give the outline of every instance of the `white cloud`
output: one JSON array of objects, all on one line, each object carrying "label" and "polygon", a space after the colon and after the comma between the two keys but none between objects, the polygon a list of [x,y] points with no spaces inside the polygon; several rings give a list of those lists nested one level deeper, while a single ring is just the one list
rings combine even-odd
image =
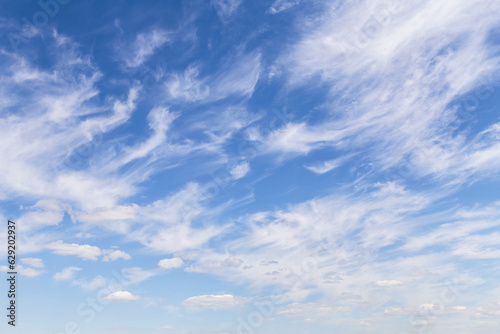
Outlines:
[{"label": "white cloud", "polygon": [[75,243],[69,244],[65,243],[61,240],[47,244],[45,248],[52,250],[53,254],[68,256],[76,256],[84,260],[97,261],[102,254],[102,260],[106,262],[110,261],[114,261],[118,259],[122,259],[127,260],[132,259],[130,255],[123,251],[114,249],[102,250],[97,246],[74,244]]},{"label": "white cloud", "polygon": [[35,268],[43,268],[44,266],[42,259],[38,258],[23,258],[19,261],[24,264]]},{"label": "white cloud", "polygon": [[165,83],[165,87],[170,97],[174,99],[183,101],[204,103],[217,101],[232,96],[239,96],[250,97],[253,93],[255,87],[260,77],[261,65],[261,54],[257,52],[243,54],[237,49],[232,56],[221,65],[222,70],[208,76],[199,79],[199,70],[197,66],[190,65],[182,74],[172,74],[170,79]]},{"label": "white cloud", "polygon": [[140,299],[140,298],[141,297],[132,295],[130,292],[126,291],[116,291],[105,297],[103,299],[107,301],[134,301]]},{"label": "white cloud", "polygon": [[131,268],[126,268],[122,269],[122,274],[123,276],[126,280],[125,285],[137,284],[154,276],[158,274],[159,272],[155,270],[143,270],[142,268],[138,267],[133,267]]},{"label": "white cloud", "polygon": [[240,267],[243,262],[244,261],[236,257],[229,257],[221,261],[209,260],[211,261],[206,261],[198,265],[192,266],[185,269],[186,272],[205,273],[213,272],[228,269],[236,268]]},{"label": "white cloud", "polygon": [[[12,96],[10,108],[21,111],[14,118],[10,117],[3,118],[0,127],[9,139],[0,145],[0,155],[5,159],[9,159],[10,164],[0,166],[0,185],[7,195],[26,196],[43,199],[36,203],[32,211],[21,218],[34,227],[57,224],[61,221],[68,202],[84,208],[103,207],[114,204],[116,200],[133,193],[133,185],[127,181],[117,178],[115,174],[102,175],[97,171],[75,171],[74,167],[79,167],[93,158],[102,144],[102,134],[124,124],[134,110],[138,87],[130,88],[128,97],[123,101],[110,97],[105,104],[97,106],[91,101],[99,92],[95,86],[101,76],[89,59],[79,53],[77,45],[67,38],[57,35],[54,39],[47,37],[46,42],[58,56],[51,68],[41,70],[32,65],[30,60],[7,54],[3,55],[9,58],[9,66],[0,73],[3,82],[8,83],[10,96]],[[13,78],[11,73],[30,72],[30,77]]]},{"label": "white cloud", "polygon": [[[450,182],[461,183],[478,174],[497,171],[500,147],[494,139],[495,127],[486,127],[477,135],[455,130],[454,124],[461,121],[454,106],[457,99],[476,88],[490,92],[498,89],[491,75],[500,69],[500,63],[494,55],[494,46],[488,36],[497,23],[494,13],[500,11],[500,5],[492,1],[459,1],[452,4],[444,0],[415,3],[396,3],[379,0],[361,2],[355,5],[349,2],[324,4],[324,13],[315,19],[312,27],[304,18],[303,34],[290,52],[283,54],[281,66],[288,71],[291,84],[297,86],[308,85],[310,80],[320,79],[321,85],[331,90],[331,96],[350,96],[344,101],[327,97],[324,107],[327,111],[322,121],[311,124],[303,122],[290,123],[272,132],[262,140],[268,152],[304,154],[324,148],[334,148],[362,154],[366,159],[374,161],[374,168],[381,170],[397,166],[407,167],[417,176],[431,175]],[[314,166],[319,173],[328,170],[328,166]]]},{"label": "white cloud", "polygon": [[125,61],[129,67],[137,67],[143,64],[147,60],[160,48],[166,43],[170,40],[166,31],[161,30],[157,29],[154,29],[149,32],[142,33],[138,34],[134,42],[132,43],[131,50],[126,53]]},{"label": "white cloud", "polygon": [[219,17],[222,22],[226,22],[236,11],[242,2],[244,0],[211,0],[211,3],[214,7]]},{"label": "white cloud", "polygon": [[107,228],[114,231],[125,233],[128,231],[128,224],[124,223],[137,217],[137,213],[139,208],[137,205],[133,204],[128,206],[120,205],[108,208],[102,208],[88,212],[79,212],[75,213],[76,218],[80,221],[85,223],[96,224],[101,224],[106,223]]},{"label": "white cloud", "polygon": [[[226,243],[223,253],[219,254],[213,250],[205,248],[185,271],[211,274],[240,283],[244,282],[260,287],[276,287],[289,292],[288,301],[299,302],[312,294],[321,293],[328,296],[323,303],[339,310],[355,309],[361,304],[379,307],[385,303],[399,303],[401,309],[385,312],[407,314],[410,308],[436,299],[444,288],[442,282],[456,278],[459,271],[460,260],[451,253],[435,253],[421,254],[420,250],[395,249],[396,257],[386,248],[414,242],[410,236],[415,231],[432,231],[430,227],[422,228],[422,222],[431,221],[437,217],[415,217],[434,200],[428,193],[414,193],[396,183],[390,182],[372,186],[359,195],[329,196],[290,206],[285,209],[269,212],[263,212],[239,218],[237,223],[244,227],[244,233]],[[489,223],[483,225],[469,221],[463,224],[474,230],[494,227],[496,214],[492,209],[477,208],[477,212],[484,212],[477,219],[488,217]],[[224,266],[224,260],[228,258],[226,251],[233,255],[228,262],[234,266]],[[471,279],[464,281],[463,286],[477,284]],[[459,215],[473,217],[473,212],[463,211]],[[449,232],[443,230],[443,235],[453,235],[451,226]],[[466,233],[457,228],[456,233]],[[315,318],[306,314],[303,318]],[[330,301],[338,302],[330,305]]]},{"label": "white cloud", "polygon": [[90,233],[86,233],[80,232],[75,235],[78,238],[93,238],[96,236]]},{"label": "white cloud", "polygon": [[378,286],[385,287],[398,286],[403,284],[403,282],[402,281],[394,280],[380,280],[375,282],[375,284]]},{"label": "white cloud", "polygon": [[204,295],[191,297],[183,301],[182,304],[187,307],[198,308],[224,308],[233,307],[241,303],[242,301],[229,294],[225,294],[223,295]]},{"label": "white cloud", "polygon": [[276,14],[287,10],[295,6],[299,3],[300,0],[276,0],[269,9],[268,12],[271,14]]},{"label": "white cloud", "polygon": [[[196,183],[189,183],[181,190],[165,198],[144,206],[139,206],[135,204],[119,206],[108,209],[97,210],[89,213],[79,212],[75,213],[75,218],[81,221],[94,224],[102,228],[108,229],[122,234],[126,234],[128,239],[138,241],[157,252],[172,253],[198,248],[226,229],[227,226],[202,226],[193,227],[192,222],[204,213],[205,209],[201,204],[204,198],[204,189]],[[135,224],[133,231],[130,227]]]},{"label": "white cloud", "polygon": [[[47,272],[44,270],[38,270],[36,269],[23,267],[22,265],[16,265],[15,267],[15,271],[17,271],[20,275],[28,277],[36,277],[45,273]],[[0,271],[5,272],[13,271],[8,267],[10,266],[0,266]]]},{"label": "white cloud", "polygon": [[40,200],[33,206],[28,209],[34,210],[25,214],[18,219],[20,224],[31,227],[38,227],[50,225],[58,225],[63,219],[65,208],[66,207],[56,200]]},{"label": "white cloud", "polygon": [[266,139],[267,150],[272,151],[283,151],[289,153],[294,153],[307,154],[312,150],[334,145],[338,141],[342,139],[345,135],[343,131],[337,130],[329,124],[325,124],[311,127],[304,123],[289,123],[282,128],[272,132]]},{"label": "white cloud", "polygon": [[158,262],[158,266],[163,269],[168,269],[179,268],[183,266],[184,264],[183,260],[181,258],[177,257],[175,258],[165,259],[161,260]]},{"label": "white cloud", "polygon": [[67,244],[60,240],[52,243],[45,247],[52,250],[54,254],[62,255],[66,256],[71,255],[79,257],[84,260],[96,261],[101,254],[101,250],[96,246],[73,244]]},{"label": "white cloud", "polygon": [[125,252],[120,250],[102,250],[103,258],[102,260],[106,262],[110,261],[114,261],[118,259],[130,260],[131,258],[131,256]]},{"label": "white cloud", "polygon": [[156,107],[149,112],[148,117],[148,122],[149,126],[154,132],[148,140],[133,147],[126,149],[124,156],[116,161],[111,161],[108,166],[115,167],[112,169],[116,169],[120,166],[125,165],[132,161],[148,156],[163,143],[165,142],[167,138],[166,133],[169,129],[177,116],[175,113],[170,113],[166,108]]},{"label": "white cloud", "polygon": [[82,279],[74,280],[72,281],[72,285],[78,286],[85,290],[90,291],[91,291],[107,286],[108,282],[105,278],[101,276],[98,276],[93,279],[89,281]]},{"label": "white cloud", "polygon": [[284,307],[276,313],[284,315],[303,318],[309,322],[316,320],[314,319],[329,317],[337,313],[348,313],[352,310],[348,307],[344,306],[334,306],[328,303],[320,302],[313,302],[309,303],[293,303]]},{"label": "white cloud", "polygon": [[199,79],[198,78],[199,73],[199,69],[191,65],[186,69],[182,75],[176,74],[172,74],[171,79],[167,82],[166,86],[169,93],[172,98],[177,99],[193,102],[205,99],[209,94],[210,88]]},{"label": "white cloud", "polygon": [[31,268],[25,268],[21,266],[17,266],[17,269],[19,273],[23,276],[32,277],[36,277],[47,272],[44,270],[38,270]]},{"label": "white cloud", "polygon": [[439,309],[440,307],[440,306],[435,304],[429,303],[424,303],[426,304],[422,304],[418,307],[425,310],[430,310]]},{"label": "white cloud", "polygon": [[262,56],[259,52],[252,52],[254,53],[242,54],[237,53],[223,65],[222,63],[222,68],[227,68],[227,70],[221,72],[216,75],[212,84],[210,98],[212,100],[217,100],[225,98],[232,95],[240,95],[248,97],[252,95],[260,76]]},{"label": "white cloud", "polygon": [[[3,82],[27,86],[26,92],[0,92],[9,97],[0,103],[27,113],[3,118],[0,127],[6,140],[0,144],[0,155],[11,163],[0,166],[0,197],[22,196],[41,199],[19,219],[34,228],[28,242],[21,242],[31,251],[46,243],[54,254],[77,256],[85,260],[129,259],[131,255],[119,250],[102,250],[95,246],[64,243],[54,236],[33,231],[40,227],[60,224],[66,210],[76,222],[122,234],[129,241],[137,241],[159,254],[182,254],[198,248],[198,254],[187,259],[194,262],[185,272],[205,272],[257,286],[282,287],[290,304],[279,312],[313,322],[323,314],[341,313],[360,306],[378,310],[383,305],[402,305],[384,310],[383,314],[411,314],[410,305],[424,305],[421,310],[432,310],[446,280],[459,276],[464,259],[495,259],[499,257],[498,238],[499,205],[451,214],[420,215],[429,203],[448,189],[439,186],[439,193],[415,192],[394,181],[372,185],[358,181],[353,192],[320,197],[274,210],[236,218],[230,240],[222,239],[224,248],[210,249],[209,241],[227,230],[206,218],[212,211],[202,195],[204,187],[193,183],[150,204],[127,203],[126,199],[137,192],[140,182],[151,175],[158,160],[173,151],[221,152],[222,143],[251,121],[244,112],[221,112],[203,127],[192,121],[190,130],[201,131],[209,140],[205,146],[186,140],[185,151],[170,142],[172,126],[179,116],[160,106],[151,110],[147,119],[152,134],[138,145],[126,146],[119,137],[112,144],[100,142],[100,137],[126,123],[136,108],[139,87],[131,88],[124,100],[103,94],[96,67],[76,52],[72,58],[58,48],[54,51],[66,60],[49,70],[36,68],[27,60],[12,60],[4,67],[16,74],[11,78],[0,70]],[[338,4],[334,11],[328,9],[310,23],[298,42],[280,61],[293,89],[298,85],[309,85],[313,76],[335,96],[350,96],[352,101],[325,101],[325,119],[312,124],[302,118],[266,136],[254,136],[272,152],[307,154],[322,149],[359,153],[381,171],[409,162],[419,176],[431,175],[437,184],[448,178],[459,184],[475,173],[497,172],[500,167],[499,123],[486,125],[476,135],[448,129],[457,118],[450,102],[477,85],[484,74],[498,69],[498,60],[492,58],[487,40],[490,29],[499,20],[486,12],[500,8],[496,2],[462,1],[453,4],[440,0],[401,4],[401,8],[373,30],[373,35],[362,43],[356,27],[378,19],[380,1]],[[168,91],[173,102],[206,103],[233,97],[249,98],[253,93],[262,68],[260,52],[235,54],[222,64],[223,70],[214,73],[198,64],[170,77]],[[145,63],[166,41],[139,34],[128,62],[131,67]],[[228,307],[242,301],[231,295],[209,295],[186,298],[184,306]],[[123,272],[128,284],[139,283],[163,271],[126,268]],[[344,163],[336,159],[303,166],[316,174],[325,174]],[[63,165],[89,144],[91,153],[83,157],[91,168],[74,168]],[[72,283],[89,290],[104,286],[105,279],[99,276],[91,280],[77,280]],[[234,15],[240,2],[216,2],[222,17]],[[251,169],[247,162],[227,171],[235,180],[245,176]],[[71,267],[53,275],[55,280],[72,280],[79,268]],[[159,268],[183,267],[183,261],[176,258],[159,261]],[[285,10],[296,1],[276,0],[269,12]],[[465,267],[470,279],[464,286],[483,281],[471,267]],[[305,304],[304,299],[319,292],[330,300]],[[20,275],[34,277],[44,272],[19,266]],[[23,263],[39,269],[37,258]],[[93,105],[101,96],[107,101],[104,106]],[[116,299],[128,297],[124,290]],[[494,308],[483,316],[496,314]]]},{"label": "white cloud", "polygon": [[438,245],[449,249],[452,254],[465,258],[480,259],[497,258],[500,253],[496,240],[500,237],[496,232],[487,233],[487,231],[500,226],[497,220],[500,215],[500,205],[496,203],[492,205],[484,208],[470,209],[465,208],[450,217],[452,220],[434,227],[433,229],[424,233],[420,233],[410,236],[405,244],[401,246],[401,250],[410,251],[417,251]]},{"label": "white cloud", "polygon": [[230,257],[226,259],[220,264],[225,267],[229,267],[236,268],[240,266],[243,262],[241,259],[234,257]]},{"label": "white cloud", "polygon": [[80,271],[83,269],[76,267],[66,267],[68,268],[64,268],[61,272],[54,274],[53,279],[59,281],[66,281],[74,279],[74,277],[78,271]]},{"label": "white cloud", "polygon": [[144,224],[137,229],[127,235],[130,239],[139,241],[144,245],[156,251],[167,253],[173,253],[198,248],[205,244],[211,239],[225,230],[228,226],[204,226],[192,227],[192,221],[199,217],[205,211],[201,204],[204,197],[204,189],[195,183],[189,183],[186,187],[174,194],[163,200],[159,200],[145,207],[141,208],[140,219]]},{"label": "white cloud", "polygon": [[341,166],[344,161],[346,160],[344,156],[343,158],[339,158],[325,161],[316,163],[309,165],[305,165],[304,167],[309,170],[317,174],[323,174],[328,172],[336,168]]},{"label": "white cloud", "polygon": [[411,310],[403,309],[399,307],[392,307],[384,310],[384,314],[389,315],[406,315],[411,313],[412,312]]},{"label": "white cloud", "polygon": [[248,162],[244,162],[237,165],[233,168],[230,171],[230,173],[235,180],[237,180],[246,176],[250,170],[250,166]]}]

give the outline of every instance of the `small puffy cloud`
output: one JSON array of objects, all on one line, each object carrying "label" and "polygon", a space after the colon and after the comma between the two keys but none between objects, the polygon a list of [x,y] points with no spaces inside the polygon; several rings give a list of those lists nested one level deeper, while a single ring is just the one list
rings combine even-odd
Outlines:
[{"label": "small puffy cloud", "polygon": [[42,259],[38,258],[24,258],[20,260],[23,264],[36,268],[43,268],[44,266]]},{"label": "small puffy cloud", "polygon": [[176,258],[166,259],[161,260],[157,263],[160,268],[167,269],[179,268],[183,266],[184,263],[182,259],[178,257],[174,257]]},{"label": "small puffy cloud", "polygon": [[104,250],[103,253],[103,261],[107,262],[110,261],[114,261],[121,258],[122,259],[127,260],[131,259],[131,256],[125,252],[120,250]]},{"label": "small puffy cloud", "polygon": [[105,297],[103,299],[107,301],[132,301],[140,299],[140,298],[141,297],[132,295],[130,292],[126,291],[116,291]]},{"label": "small puffy cloud", "polygon": [[380,280],[375,282],[376,285],[382,287],[388,287],[402,285],[403,283],[402,281],[394,280]]},{"label": "small puffy cloud", "polygon": [[467,307],[463,306],[454,306],[453,309],[458,311],[462,311],[467,309]]},{"label": "small puffy cloud", "polygon": [[89,260],[96,261],[101,254],[101,250],[96,246],[73,244],[67,244],[60,240],[48,245],[45,247],[52,250],[54,254],[63,255],[72,255],[77,256],[84,260]]},{"label": "small puffy cloud", "polygon": [[226,308],[235,306],[241,303],[239,300],[232,295],[228,294],[222,295],[203,295],[191,297],[183,301],[182,304],[185,306],[195,308]]},{"label": "small puffy cloud", "polygon": [[428,310],[432,310],[434,309],[439,310],[440,308],[440,306],[436,304],[428,303],[424,303],[419,306],[420,309]]},{"label": "small puffy cloud", "polygon": [[399,308],[401,307],[392,307],[384,310],[384,314],[389,315],[403,315],[411,313],[408,311],[410,310]]},{"label": "small puffy cloud", "polygon": [[61,281],[72,280],[77,272],[81,270],[81,268],[75,267],[66,267],[68,268],[64,268],[61,272],[54,274],[53,279],[59,281]]}]

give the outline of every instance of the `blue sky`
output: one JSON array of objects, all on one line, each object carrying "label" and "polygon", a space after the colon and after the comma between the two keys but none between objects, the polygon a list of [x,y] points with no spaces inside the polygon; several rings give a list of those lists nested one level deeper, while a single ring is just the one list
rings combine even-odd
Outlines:
[{"label": "blue sky", "polygon": [[[103,333],[246,333],[497,333],[500,326],[500,118],[500,2],[492,0],[350,1],[287,0],[133,1],[1,1],[0,6],[0,133],[0,221],[14,220],[18,227],[18,334]],[[6,228],[0,231],[2,249],[6,249]],[[2,331],[15,331],[2,321]]]}]

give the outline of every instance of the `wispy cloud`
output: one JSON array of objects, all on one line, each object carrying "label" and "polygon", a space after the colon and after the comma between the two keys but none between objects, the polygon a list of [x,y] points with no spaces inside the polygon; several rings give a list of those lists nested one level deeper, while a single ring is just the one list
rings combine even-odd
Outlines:
[{"label": "wispy cloud", "polygon": [[[134,19],[121,14],[131,8],[99,12],[92,20],[95,30],[77,33],[69,19],[59,26],[71,37],[50,26],[40,29],[23,51],[16,53],[0,47],[0,129],[3,137],[0,146],[0,201],[5,204],[0,220],[15,219],[20,247],[18,273],[33,280],[41,279],[59,261],[86,261],[57,268],[51,273],[54,283],[85,294],[106,287],[104,301],[141,301],[144,307],[166,309],[176,316],[176,323],[153,322],[150,329],[234,333],[234,322],[223,324],[223,314],[249,310],[260,302],[271,301],[275,309],[265,319],[329,332],[340,325],[345,332],[378,332],[430,326],[437,332],[464,332],[471,329],[490,334],[497,325],[499,290],[496,286],[500,211],[494,190],[500,168],[500,123],[494,111],[500,70],[498,35],[500,4],[495,0],[398,2],[392,1],[323,1],[275,0],[264,3],[235,0],[214,0],[203,6],[134,4]],[[171,280],[196,283],[197,294],[190,284],[177,284],[173,295],[161,285]],[[97,25],[111,14],[116,17],[115,27]],[[9,29],[16,22],[0,19],[0,28]],[[0,229],[0,246],[5,247],[7,229]],[[203,327],[186,324],[195,317]],[[155,81],[149,86],[143,71]],[[286,117],[276,113],[276,109],[287,110]],[[72,307],[65,299],[60,307]],[[214,319],[202,321],[206,313]]]},{"label": "wispy cloud", "polygon": [[347,157],[343,157],[341,158],[340,158],[319,162],[303,166],[307,169],[317,174],[323,174],[328,172],[336,168],[341,166],[343,162],[345,162]]},{"label": "wispy cloud", "polygon": [[[273,132],[263,139],[268,150],[303,154],[328,147],[353,152],[367,152],[364,156],[376,162],[380,170],[405,164],[408,159],[415,175],[431,175],[441,178],[452,178],[461,183],[470,176],[494,167],[476,161],[491,161],[498,153],[495,141],[478,133],[472,141],[465,139],[469,134],[455,131],[458,118],[453,102],[463,94],[481,85],[481,80],[488,83],[485,89],[496,90],[494,81],[489,81],[489,73],[500,68],[499,58],[495,54],[495,47],[488,38],[490,32],[499,22],[489,11],[499,6],[493,3],[459,1],[452,6],[444,1],[397,5],[380,1],[354,5],[346,2],[326,8],[318,26],[311,31],[308,26],[302,38],[281,61],[288,70],[290,82],[299,86],[316,78],[322,78],[319,85],[329,87],[332,95],[350,97],[344,101],[327,102],[331,107],[320,124],[291,123]],[[487,134],[495,130],[486,128]],[[474,24],[479,20],[485,24]]]},{"label": "wispy cloud", "polygon": [[75,267],[66,267],[68,268],[64,268],[61,272],[59,272],[53,275],[54,280],[59,281],[68,281],[74,279],[75,276],[77,272],[82,270],[81,268]]},{"label": "wispy cloud", "polygon": [[137,67],[142,65],[146,61],[160,48],[166,43],[170,41],[169,33],[160,29],[153,29],[153,30],[146,32],[141,33],[137,35],[135,41],[131,44],[129,49],[125,48],[124,52],[124,59],[128,67]]},{"label": "wispy cloud", "polygon": [[43,260],[39,258],[23,258],[19,261],[24,264],[34,268],[42,268],[44,267]]},{"label": "wispy cloud", "polygon": [[183,301],[183,305],[187,307],[194,308],[213,308],[211,309],[226,308],[233,307],[242,303],[244,299],[241,299],[229,294],[224,294],[222,295],[203,295],[191,297]]},{"label": "wispy cloud", "polygon": [[299,4],[300,0],[276,0],[267,11],[271,14],[276,14],[287,10]]},{"label": "wispy cloud", "polygon": [[181,74],[173,73],[170,78],[165,84],[166,90],[171,98],[178,100],[189,102],[212,102],[224,99],[231,96],[237,96],[250,97],[253,93],[256,84],[259,79],[261,70],[261,53],[255,52],[244,54],[239,50],[235,50],[220,66],[221,70],[205,77],[199,78],[200,69],[196,66],[192,64]]},{"label": "wispy cloud", "polygon": [[211,0],[212,5],[216,11],[219,17],[222,22],[226,22],[237,10],[243,1],[244,0]]}]

